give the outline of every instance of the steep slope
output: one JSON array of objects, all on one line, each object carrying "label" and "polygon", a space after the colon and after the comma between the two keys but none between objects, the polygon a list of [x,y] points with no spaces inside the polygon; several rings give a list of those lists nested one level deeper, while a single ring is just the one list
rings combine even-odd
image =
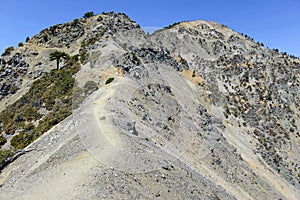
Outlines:
[{"label": "steep slope", "polygon": [[[34,142],[25,148],[31,151],[21,156],[3,170],[0,175],[0,196],[5,199],[192,199],[300,199],[299,105],[300,59],[265,48],[260,44],[217,23],[201,21],[179,23],[156,32],[152,35],[146,35],[139,25],[132,21],[125,14],[105,13],[100,15],[50,27],[34,37],[22,47],[16,49],[0,58],[3,71],[17,71],[18,65],[6,63],[17,55],[21,55],[27,70],[14,76],[16,81],[12,82],[9,74],[3,75],[3,83],[11,82],[1,102],[14,102],[31,87],[32,82],[43,79],[44,74],[48,75],[50,62],[48,58],[49,53],[57,49],[79,58],[76,64],[82,67],[72,76],[75,80],[73,94],[73,113],[41,136]],[[9,147],[9,139],[10,135],[3,132],[8,141],[2,148]],[[47,111],[47,100],[38,109]],[[66,61],[62,70],[68,70],[70,63]],[[28,79],[27,88],[21,85]],[[8,92],[15,85],[15,92]],[[33,122],[38,127],[39,120]],[[20,133],[16,129],[15,136]]]},{"label": "steep slope", "polygon": [[[253,138],[256,145],[252,151],[258,153],[273,169],[279,173],[292,184],[299,183],[299,114],[299,72],[300,68],[299,59],[264,48],[261,43],[257,43],[247,37],[236,33],[222,25],[210,22],[196,21],[197,22],[184,23],[177,25],[169,30],[163,31],[153,36],[161,43],[169,48],[178,49],[175,51],[187,60],[190,67],[192,68],[206,80],[206,85],[204,88],[204,94],[209,94],[210,103],[223,108],[224,115],[223,120],[228,129],[231,134],[234,126],[240,133],[237,135],[249,135]],[[185,47],[179,42],[173,47],[175,41],[185,41]],[[205,41],[205,45],[203,46],[200,41]],[[200,45],[196,45],[195,42],[201,43]],[[244,141],[244,136],[239,139]],[[211,55],[208,60],[207,55]],[[185,49],[184,52],[179,49]]]}]

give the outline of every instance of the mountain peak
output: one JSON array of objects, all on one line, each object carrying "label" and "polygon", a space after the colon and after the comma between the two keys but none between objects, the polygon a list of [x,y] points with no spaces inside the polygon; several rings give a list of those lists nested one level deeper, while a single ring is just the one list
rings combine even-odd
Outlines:
[{"label": "mountain peak", "polygon": [[93,16],[91,13],[67,23],[55,25],[45,29],[17,48],[8,48],[0,58],[0,120],[1,124],[0,145],[0,194],[3,199],[152,199],[262,199],[299,199],[300,173],[299,75],[300,59],[266,48],[246,35],[235,32],[224,25],[200,20],[173,24],[150,35],[145,33],[138,24],[122,13],[109,12]]}]

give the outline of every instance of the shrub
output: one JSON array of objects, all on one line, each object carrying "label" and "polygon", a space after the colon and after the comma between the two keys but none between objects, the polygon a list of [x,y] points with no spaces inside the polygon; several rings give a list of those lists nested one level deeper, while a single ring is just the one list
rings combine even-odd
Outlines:
[{"label": "shrub", "polygon": [[11,46],[7,48],[6,48],[4,52],[3,51],[2,56],[6,56],[11,54],[10,53],[15,49],[13,48],[15,47]]},{"label": "shrub", "polygon": [[31,143],[36,139],[37,139],[38,136],[36,135],[34,131],[30,131],[32,132],[22,132],[17,135],[16,135],[12,138],[10,142],[12,146],[13,146],[15,150],[22,149],[29,145]]},{"label": "shrub", "polygon": [[38,126],[34,129],[36,136],[37,137],[38,137],[49,130],[54,126],[58,124],[61,121],[70,115],[71,115],[71,108],[67,108],[69,109],[63,109],[57,112],[50,112],[45,118],[40,121]]},{"label": "shrub", "polygon": [[31,39],[28,37],[27,37],[26,38],[25,42],[27,42]]},{"label": "shrub", "polygon": [[33,130],[35,127],[33,123],[29,123],[24,127],[24,131],[28,131],[26,132]]},{"label": "shrub", "polygon": [[92,93],[98,89],[98,88],[97,84],[93,81],[87,81],[84,85],[84,92],[86,96],[90,95]]},{"label": "shrub", "polygon": [[80,58],[80,62],[83,64],[86,64],[86,62],[88,58],[88,56],[87,51],[85,47],[81,47],[83,48],[80,48],[79,53]]},{"label": "shrub", "polygon": [[18,45],[18,47],[21,47],[25,45],[21,42],[19,42]]},{"label": "shrub", "polygon": [[16,149],[21,149],[25,147],[26,147],[26,138],[25,140],[26,135],[23,133],[19,133],[21,134],[16,135],[12,138],[10,142],[12,146]]},{"label": "shrub", "polygon": [[83,18],[89,18],[94,16],[94,12],[90,11],[91,12],[86,12],[83,16]]},{"label": "shrub", "polygon": [[[15,134],[15,133],[18,129],[22,129],[25,125],[25,122],[23,120],[19,120],[19,116],[17,115],[15,115],[12,121],[10,121],[6,124],[5,125],[3,129],[6,134],[10,134],[11,135]],[[18,120],[20,121],[17,121]]]},{"label": "shrub", "polygon": [[74,19],[73,22],[74,24],[78,24],[79,23],[79,19]]},{"label": "shrub", "polygon": [[13,154],[12,153],[10,150],[9,150],[0,150],[0,163],[7,157]]},{"label": "shrub", "polygon": [[0,135],[0,146],[4,145],[7,141],[5,137],[2,135]]},{"label": "shrub", "polygon": [[127,43],[123,43],[122,46],[123,49],[126,50],[127,50]]},{"label": "shrub", "polygon": [[27,121],[37,120],[40,119],[41,115],[38,113],[36,108],[31,106],[27,104],[28,105],[24,105],[24,108],[23,106],[21,111],[23,114],[23,116],[26,120]]},{"label": "shrub", "polygon": [[109,84],[115,79],[113,78],[108,78],[105,83],[105,85]]},{"label": "shrub", "polygon": [[132,57],[132,62],[137,65],[137,66],[141,64],[141,60],[139,58],[135,53],[135,52],[132,51],[131,53]]}]

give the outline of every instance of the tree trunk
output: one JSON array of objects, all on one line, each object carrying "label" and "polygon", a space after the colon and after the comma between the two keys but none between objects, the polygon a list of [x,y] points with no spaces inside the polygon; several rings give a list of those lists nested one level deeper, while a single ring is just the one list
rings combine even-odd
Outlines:
[{"label": "tree trunk", "polygon": [[57,70],[59,70],[59,61],[60,59],[55,60],[57,61]]}]

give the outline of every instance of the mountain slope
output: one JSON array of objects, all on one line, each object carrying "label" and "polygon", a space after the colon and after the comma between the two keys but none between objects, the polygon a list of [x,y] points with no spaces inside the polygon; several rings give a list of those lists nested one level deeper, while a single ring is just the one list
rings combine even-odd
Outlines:
[{"label": "mountain slope", "polygon": [[[54,98],[53,108],[65,99],[72,98],[73,112],[71,116],[65,115],[56,122],[52,128],[24,149],[32,150],[17,159],[3,170],[0,175],[0,189],[1,197],[11,199],[191,199],[300,199],[299,105],[300,59],[268,49],[248,37],[235,32],[225,26],[213,22],[199,21],[178,23],[149,35],[145,34],[141,27],[123,14],[105,13],[100,15],[50,27],[34,37],[27,43],[1,57],[1,68],[5,73],[0,82],[9,86],[1,88],[2,94],[1,105],[15,102],[30,89],[34,82],[48,76],[49,66],[54,65],[48,58],[49,53],[55,50],[64,51],[74,58],[80,58],[72,63],[81,67],[71,75],[74,79],[73,93]],[[2,134],[8,140],[2,148],[9,148],[10,137],[18,135],[21,130],[25,136],[30,134],[21,128],[9,134],[3,130]],[[37,109],[44,120],[50,111],[45,97]],[[69,61],[64,61],[60,73],[72,66]],[[31,123],[38,127],[40,120],[31,119]],[[27,70],[20,72],[20,65]]]}]

